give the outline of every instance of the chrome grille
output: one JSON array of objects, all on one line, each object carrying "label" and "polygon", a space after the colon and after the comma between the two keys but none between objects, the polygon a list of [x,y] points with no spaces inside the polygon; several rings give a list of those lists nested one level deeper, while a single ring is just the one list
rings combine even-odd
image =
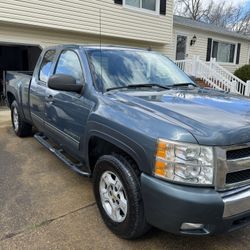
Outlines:
[{"label": "chrome grille", "polygon": [[217,169],[215,177],[215,186],[217,190],[224,190],[231,189],[245,185],[250,184],[250,143],[245,143],[247,144],[227,147],[215,147],[216,161]]},{"label": "chrome grille", "polygon": [[226,184],[231,184],[244,181],[249,180],[250,180],[250,169],[245,170],[231,173],[228,173],[226,177]]},{"label": "chrome grille", "polygon": [[238,159],[248,157],[250,157],[250,148],[241,148],[243,149],[239,149],[227,151],[227,159],[230,160]]}]

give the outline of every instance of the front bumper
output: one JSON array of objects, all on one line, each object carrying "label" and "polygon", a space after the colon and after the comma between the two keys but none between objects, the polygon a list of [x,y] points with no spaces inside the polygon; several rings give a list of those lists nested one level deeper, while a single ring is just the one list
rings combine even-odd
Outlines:
[{"label": "front bumper", "polygon": [[[250,223],[250,187],[236,194],[226,194],[217,192],[211,188],[207,188],[191,187],[169,183],[147,175],[142,174],[141,178],[142,192],[146,218],[149,224],[168,232],[171,232],[177,234],[194,234],[198,235],[209,234],[216,234],[234,230],[246,225]],[[203,224],[204,228],[197,230],[181,230],[182,223],[190,223]]]}]

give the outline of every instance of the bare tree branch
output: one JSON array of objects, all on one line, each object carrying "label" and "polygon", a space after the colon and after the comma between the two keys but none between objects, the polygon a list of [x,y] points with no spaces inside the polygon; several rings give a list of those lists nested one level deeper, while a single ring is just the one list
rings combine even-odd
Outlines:
[{"label": "bare tree branch", "polygon": [[216,2],[212,0],[205,6],[202,4],[202,0],[175,0],[175,14],[183,16],[190,18],[194,20],[202,21],[208,23],[213,24],[217,26],[243,34],[250,35],[250,7],[247,11],[245,6],[240,4],[235,6],[232,2],[224,0],[223,2]]}]

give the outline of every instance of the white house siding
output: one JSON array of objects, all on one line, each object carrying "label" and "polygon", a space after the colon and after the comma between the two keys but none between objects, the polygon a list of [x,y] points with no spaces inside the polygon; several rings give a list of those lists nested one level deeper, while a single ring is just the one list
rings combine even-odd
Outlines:
[{"label": "white house siding", "polygon": [[120,5],[114,4],[114,0],[31,0],[0,0],[0,21],[18,24],[32,25],[34,27],[51,28],[63,31],[61,32],[73,31],[95,35],[100,33],[100,8],[101,10],[101,29],[103,35],[115,38],[133,39],[134,40],[165,44],[169,43],[172,37],[173,17],[173,0],[168,0],[166,15],[158,15],[129,9]]},{"label": "white house siding", "polygon": [[[187,50],[188,58],[192,58],[194,56],[200,56],[201,60],[206,60],[208,38],[212,38],[212,39],[236,44],[241,43],[240,61],[239,64],[229,63],[221,63],[221,65],[233,73],[237,68],[241,66],[249,63],[250,47],[250,41],[218,34],[206,31],[202,31],[197,29],[193,29],[177,25],[174,25],[173,38],[173,43],[167,47],[167,54],[173,59],[175,59],[176,47],[176,40],[177,34],[187,35],[188,39],[187,44]],[[190,46],[190,42],[194,35],[197,37],[197,40],[194,46]]]},{"label": "white house siding", "polygon": [[[0,23],[0,43],[8,43],[21,44],[38,45],[44,47],[59,44],[68,44],[72,43],[83,44],[100,44],[100,39],[99,35],[88,34],[76,32],[71,32],[61,31],[50,29],[39,28],[27,26]],[[164,52],[165,46],[161,44],[158,44],[150,42],[137,41],[133,40],[107,37],[102,37],[102,43],[107,44],[122,45],[136,47],[147,48],[151,47],[152,49]]]}]

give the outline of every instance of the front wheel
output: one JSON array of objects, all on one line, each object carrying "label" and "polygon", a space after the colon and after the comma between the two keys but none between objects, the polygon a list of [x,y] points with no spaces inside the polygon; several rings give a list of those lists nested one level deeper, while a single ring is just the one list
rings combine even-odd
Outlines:
[{"label": "front wheel", "polygon": [[132,239],[140,237],[149,230],[149,226],[145,220],[144,210],[140,187],[139,179],[133,165],[125,158],[119,155],[107,155],[101,157],[96,164],[93,177],[94,181],[94,192],[98,207],[105,223],[112,232],[125,239]]},{"label": "front wheel", "polygon": [[11,111],[12,125],[15,132],[17,136],[22,137],[24,137],[30,135],[32,131],[32,126],[24,121],[24,120],[20,112],[20,111],[19,107],[16,101],[13,101],[11,105]]}]

